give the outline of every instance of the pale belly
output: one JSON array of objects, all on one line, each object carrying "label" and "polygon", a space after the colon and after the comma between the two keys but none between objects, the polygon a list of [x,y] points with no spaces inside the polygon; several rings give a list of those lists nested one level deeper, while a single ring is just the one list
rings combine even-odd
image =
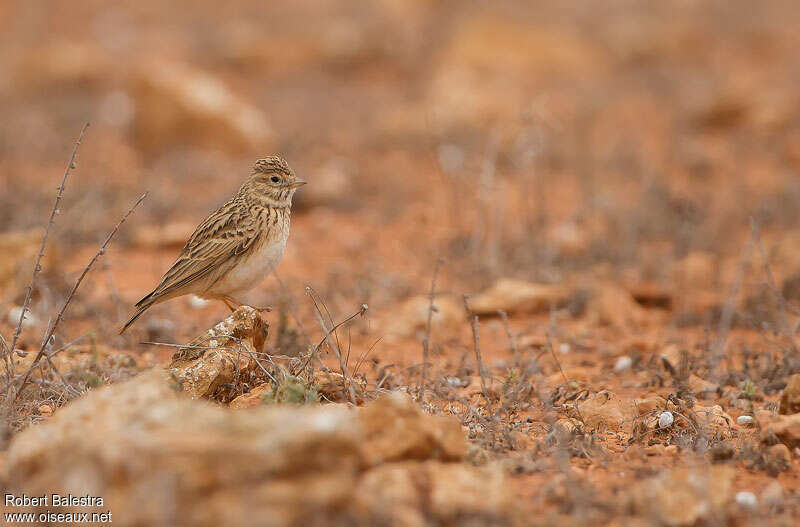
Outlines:
[{"label": "pale belly", "polygon": [[264,244],[246,259],[240,263],[206,292],[207,296],[231,296],[251,290],[261,283],[278,265],[283,255],[286,244],[286,238],[270,245]]}]

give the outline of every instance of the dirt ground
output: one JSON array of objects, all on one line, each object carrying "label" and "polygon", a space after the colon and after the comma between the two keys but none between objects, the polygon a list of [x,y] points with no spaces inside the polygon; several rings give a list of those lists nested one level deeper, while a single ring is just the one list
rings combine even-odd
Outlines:
[{"label": "dirt ground", "polygon": [[[428,413],[456,416],[469,440],[468,464],[501,467],[525,524],[614,525],[795,525],[800,514],[800,431],[778,429],[794,412],[778,408],[783,392],[791,400],[791,376],[800,372],[796,326],[800,318],[800,34],[797,2],[603,2],[306,1],[146,2],[114,8],[103,2],[8,2],[0,4],[0,113],[0,333],[10,345],[55,192],[81,126],[91,121],[66,187],[17,347],[32,357],[73,284],[109,231],[145,190],[149,192],[83,282],[48,348],[94,358],[65,367],[65,383],[44,366],[9,411],[3,449],[21,431],[46,421],[79,394],[170,362],[174,348],[150,343],[183,344],[229,314],[224,305],[179,298],[153,308],[123,337],[116,333],[134,302],[151,290],[203,216],[234,193],[257,158],[279,152],[309,184],[297,192],[287,252],[276,274],[250,293],[248,302],[273,306],[267,347],[289,363],[324,336],[311,297],[323,301],[326,323],[340,323],[367,305],[368,309],[336,331],[353,377],[363,378],[368,399],[386,390],[408,391]],[[334,350],[322,346],[324,365],[340,371]],[[697,504],[696,475],[713,498]]]}]

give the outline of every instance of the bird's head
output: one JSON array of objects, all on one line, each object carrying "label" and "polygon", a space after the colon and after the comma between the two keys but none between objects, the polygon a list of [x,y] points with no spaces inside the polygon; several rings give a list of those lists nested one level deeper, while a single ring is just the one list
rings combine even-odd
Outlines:
[{"label": "bird's head", "polygon": [[259,160],[254,165],[249,182],[251,187],[258,195],[273,201],[277,204],[288,204],[297,188],[308,182],[296,176],[285,160],[278,156],[270,156]]}]

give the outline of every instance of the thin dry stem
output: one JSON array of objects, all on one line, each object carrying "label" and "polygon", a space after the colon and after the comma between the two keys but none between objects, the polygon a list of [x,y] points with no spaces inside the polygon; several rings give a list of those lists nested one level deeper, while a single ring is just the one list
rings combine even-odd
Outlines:
[{"label": "thin dry stem", "polygon": [[20,335],[22,331],[23,322],[26,314],[29,308],[32,292],[35,286],[36,279],[41,270],[41,261],[43,257],[49,233],[51,228],[55,222],[55,217],[60,211],[59,206],[62,199],[65,186],[71,169],[75,167],[75,160],[84,135],[90,124],[87,122],[82,128],[74,147],[60,184],[58,188],[55,200],[41,241],[40,248],[35,261],[32,273],[31,279],[28,285],[17,325],[14,332],[10,348],[5,345],[4,356],[6,361],[8,388],[10,389],[13,383],[14,375],[14,365],[11,356],[15,349]]},{"label": "thin dry stem", "polygon": [[[473,343],[478,367],[478,371],[481,381],[482,394],[486,402],[489,413],[493,418],[493,410],[486,383],[481,351],[479,333],[479,319],[478,315],[472,316],[471,325],[473,336]],[[468,295],[464,295],[463,300],[467,313],[472,313],[468,301]]]},{"label": "thin dry stem", "polygon": [[[363,315],[368,309],[367,304],[362,304],[360,310],[349,317],[329,330],[326,325],[323,315],[313,291],[309,286],[306,289],[314,305],[317,319],[325,334],[323,339],[336,354],[339,362],[342,375],[352,404],[357,404],[357,399],[355,391],[357,388],[348,370],[347,365],[338,344],[338,338],[335,343],[331,336],[336,333],[338,327],[360,315]],[[319,345],[312,351],[312,356],[314,356]]]},{"label": "thin dry stem", "polygon": [[428,294],[429,302],[426,325],[426,331],[423,343],[423,362],[421,372],[421,379],[417,399],[423,400],[427,378],[431,337],[432,316],[436,308],[434,304],[436,284],[440,265],[444,262],[444,258],[437,258],[434,268],[429,295]]},{"label": "thin dry stem", "polygon": [[84,268],[67,297],[63,305],[59,311],[54,322],[49,325],[44,337],[39,351],[28,369],[23,376],[16,391],[15,400],[22,391],[32,371],[38,366],[40,361],[43,356],[47,355],[47,344],[53,336],[63,318],[65,312],[85,277],[99,258],[104,254],[108,246],[122,225],[141,203],[146,197],[148,193],[146,191],[123,216],[110,232],[98,250],[89,262]]}]

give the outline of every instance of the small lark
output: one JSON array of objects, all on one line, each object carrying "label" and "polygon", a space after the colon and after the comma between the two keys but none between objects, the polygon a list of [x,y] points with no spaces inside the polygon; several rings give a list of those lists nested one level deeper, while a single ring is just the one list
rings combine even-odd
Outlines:
[{"label": "small lark", "polygon": [[222,300],[231,310],[243,304],[233,297],[254,288],[275,269],[282,257],[289,233],[291,201],[296,189],[307,182],[295,176],[283,158],[271,156],[255,162],[251,175],[235,195],[199,225],[189,239],[177,260],[166,273],[157,287],[137,303],[135,312],[122,328],[120,335],[130,326],[151,306],[182,295],[193,294],[203,298]]}]

